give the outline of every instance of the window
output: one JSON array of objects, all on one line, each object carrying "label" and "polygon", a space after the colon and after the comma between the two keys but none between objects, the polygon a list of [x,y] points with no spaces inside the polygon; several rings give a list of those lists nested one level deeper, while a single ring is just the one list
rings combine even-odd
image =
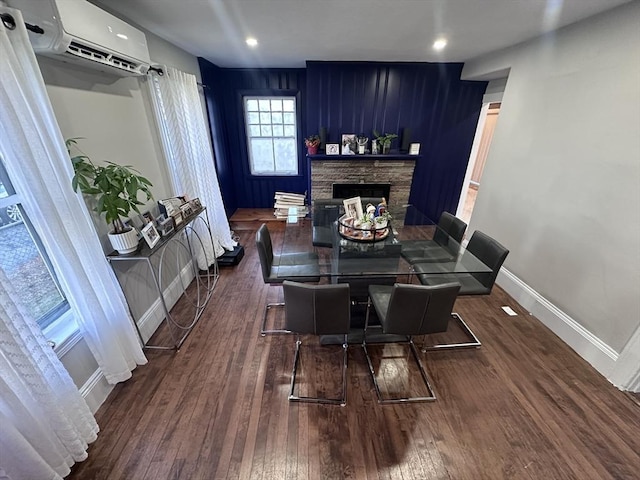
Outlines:
[{"label": "window", "polygon": [[69,310],[69,306],[60,288],[50,263],[45,253],[40,240],[30,224],[20,203],[20,199],[12,187],[3,165],[0,160],[0,266],[13,286],[19,301],[36,320],[43,330],[50,325],[63,314]]},{"label": "window", "polygon": [[250,168],[252,175],[298,175],[298,169],[296,96],[290,96],[272,97],[268,96],[245,96],[243,99]]}]

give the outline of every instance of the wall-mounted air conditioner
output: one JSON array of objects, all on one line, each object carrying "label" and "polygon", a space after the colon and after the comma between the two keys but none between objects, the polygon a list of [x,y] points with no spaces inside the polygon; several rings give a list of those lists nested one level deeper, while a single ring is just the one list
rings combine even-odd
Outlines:
[{"label": "wall-mounted air conditioner", "polygon": [[146,38],[144,33],[85,0],[10,0],[8,3],[22,12],[25,22],[37,25],[44,29],[44,34],[29,33],[30,40],[36,53],[56,58],[60,60],[123,76],[146,74],[150,61]]}]

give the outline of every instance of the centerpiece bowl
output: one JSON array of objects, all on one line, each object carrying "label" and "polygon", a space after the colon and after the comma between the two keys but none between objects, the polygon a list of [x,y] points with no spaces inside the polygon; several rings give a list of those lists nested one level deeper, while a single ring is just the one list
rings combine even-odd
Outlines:
[{"label": "centerpiece bowl", "polygon": [[338,231],[341,236],[349,240],[360,242],[374,242],[383,240],[389,235],[390,227],[386,219],[379,221],[374,220],[366,222],[356,219],[345,214],[338,219]]}]

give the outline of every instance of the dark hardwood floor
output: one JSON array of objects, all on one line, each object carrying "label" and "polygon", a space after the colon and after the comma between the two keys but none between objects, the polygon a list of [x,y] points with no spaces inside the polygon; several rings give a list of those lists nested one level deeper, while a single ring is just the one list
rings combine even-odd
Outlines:
[{"label": "dark hardwood floor", "polygon": [[[481,349],[428,353],[421,355],[438,399],[432,403],[378,406],[362,348],[356,345],[349,348],[348,399],[346,407],[289,403],[287,399],[294,349],[293,336],[259,337],[261,316],[265,303],[280,298],[282,288],[263,285],[252,230],[239,232],[247,254],[238,267],[223,269],[218,286],[203,318],[178,353],[147,352],[148,365],[136,368],[132,379],[117,386],[96,415],[101,431],[97,441],[89,447],[89,459],[75,466],[69,479],[388,479],[638,479],[640,475],[640,407],[631,396],[617,390],[535,318],[529,315],[498,287],[490,297],[460,298],[455,307],[483,342]],[[312,342],[302,360],[304,393],[315,393],[312,383],[323,393],[332,394],[339,386],[340,347],[321,347]],[[383,385],[390,391],[419,388],[412,368],[406,368],[407,350],[384,346],[371,348]],[[276,223],[269,223],[276,246],[282,237]],[[510,318],[499,307],[509,304],[520,315]]]}]

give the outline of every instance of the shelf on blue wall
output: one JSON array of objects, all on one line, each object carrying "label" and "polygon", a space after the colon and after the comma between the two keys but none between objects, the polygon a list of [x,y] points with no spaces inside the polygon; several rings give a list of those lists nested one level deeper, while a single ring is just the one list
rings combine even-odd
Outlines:
[{"label": "shelf on blue wall", "polygon": [[416,160],[422,157],[420,155],[398,154],[356,154],[348,155],[322,154],[306,155],[311,160],[356,160],[360,159],[373,160]]}]

